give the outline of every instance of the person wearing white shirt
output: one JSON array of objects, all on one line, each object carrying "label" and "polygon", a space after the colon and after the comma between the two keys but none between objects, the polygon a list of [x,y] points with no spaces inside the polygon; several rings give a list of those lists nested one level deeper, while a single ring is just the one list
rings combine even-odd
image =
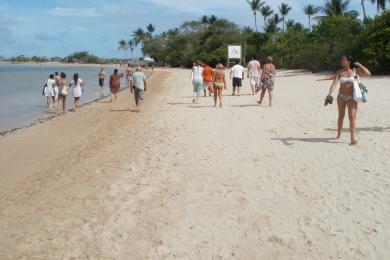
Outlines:
[{"label": "person wearing white shirt", "polygon": [[230,73],[230,79],[232,79],[233,87],[233,94],[231,95],[235,96],[236,92],[236,90],[239,97],[240,95],[240,90],[242,86],[242,80],[243,80],[245,75],[244,72],[244,67],[240,65],[240,62],[238,61],[237,60],[236,65],[233,66]]},{"label": "person wearing white shirt", "polygon": [[56,83],[54,79],[54,75],[52,74],[50,74],[49,79],[46,81],[44,94],[47,99],[47,108],[49,109],[51,108],[51,104],[53,96],[55,96],[54,89],[54,88],[56,85]]}]

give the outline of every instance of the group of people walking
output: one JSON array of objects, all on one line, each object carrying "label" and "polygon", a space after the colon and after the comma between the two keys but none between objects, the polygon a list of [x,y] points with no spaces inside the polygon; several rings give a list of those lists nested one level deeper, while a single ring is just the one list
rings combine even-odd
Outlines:
[{"label": "group of people walking", "polygon": [[80,100],[84,86],[84,81],[80,78],[78,73],[73,74],[73,79],[69,82],[67,79],[67,75],[63,72],[60,73],[56,72],[54,74],[50,74],[49,78],[44,85],[43,94],[46,98],[47,102],[47,107],[50,111],[50,109],[60,109],[62,106],[62,113],[66,113],[66,108],[67,98],[69,94],[71,88],[73,88],[73,92],[74,102],[72,111],[76,111],[80,104]]},{"label": "group of people walking", "polygon": [[[71,111],[76,112],[80,105],[80,100],[85,88],[85,82],[80,78],[79,73],[74,73],[73,78],[70,82],[67,79],[67,75],[63,72],[60,73],[56,72],[54,74],[50,74],[49,79],[46,80],[42,93],[46,98],[47,108],[50,109],[61,110],[61,114],[67,112],[67,102],[68,96],[72,93],[74,98],[74,102]],[[113,73],[110,77],[109,82],[109,88],[111,96],[110,102],[117,102],[119,92],[121,88],[121,83],[120,81],[122,77],[126,77],[126,86],[130,88],[131,91],[134,95],[136,107],[135,112],[140,112],[146,89],[146,76],[142,71],[141,67],[131,67],[129,64],[124,73],[120,73],[118,69],[114,69]],[[98,82],[101,99],[104,97],[104,91],[106,72],[102,67],[98,73]]]},{"label": "group of people walking", "polygon": [[[114,69],[114,73],[110,76],[109,85],[111,96],[110,102],[116,102],[118,98],[118,94],[120,90],[121,86],[120,81],[122,77],[126,77],[126,85],[134,96],[135,103],[136,109],[135,107],[135,112],[140,112],[147,88],[146,75],[142,71],[140,65],[134,68],[129,64],[126,69],[124,73],[119,73],[119,69]],[[104,86],[104,77],[102,78],[103,86],[101,84],[101,88]],[[101,80],[99,78],[99,85]],[[102,73],[100,71],[99,75]]]},{"label": "group of people walking", "polygon": [[[198,105],[202,90],[205,98],[208,92],[209,96],[214,95],[214,107],[217,107],[219,100],[219,107],[223,107],[223,91],[227,90],[226,69],[220,62],[214,70],[206,63],[199,61],[194,63],[191,75],[191,80],[193,87],[193,98],[192,103]],[[247,66],[247,77],[250,82],[252,93],[254,95],[259,92],[261,92],[259,101],[257,102],[261,105],[267,90],[269,94],[269,105],[272,106],[273,91],[275,82],[276,69],[272,57],[267,57],[266,62],[262,67],[261,64],[254,56]],[[241,91],[245,77],[245,69],[238,60],[235,65],[230,70],[230,79],[232,82],[232,96],[241,96]]]}]

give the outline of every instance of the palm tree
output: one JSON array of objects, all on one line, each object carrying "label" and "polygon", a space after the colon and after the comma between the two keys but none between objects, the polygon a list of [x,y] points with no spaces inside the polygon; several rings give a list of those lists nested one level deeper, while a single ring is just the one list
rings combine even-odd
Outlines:
[{"label": "palm tree", "polygon": [[135,42],[135,46],[139,46],[137,45],[142,44],[146,37],[146,33],[145,32],[142,28],[138,28],[137,30],[133,32],[133,35],[132,35]]},{"label": "palm tree", "polygon": [[367,18],[366,10],[365,5],[365,0],[361,0],[362,9],[363,13],[364,20],[368,19]]},{"label": "palm tree", "polygon": [[242,28],[242,32],[246,34],[248,33],[252,33],[253,31],[253,29],[249,26],[245,26]]},{"label": "palm tree", "polygon": [[126,56],[127,47],[128,49],[127,42],[123,39],[121,39],[118,44],[119,46],[118,45],[118,50],[123,51],[125,54]]},{"label": "palm tree", "polygon": [[295,22],[295,20],[291,19],[286,22],[286,26],[287,30],[292,30],[299,31],[303,30],[304,26],[300,23],[299,22]]},{"label": "palm tree", "polygon": [[204,25],[205,29],[209,23],[209,17],[207,15],[203,15],[200,19],[200,22]]},{"label": "palm tree", "polygon": [[136,47],[141,44],[141,50],[143,49],[144,45],[144,41],[147,39],[148,35],[142,28],[139,28],[135,31],[134,31],[132,36],[134,41],[134,46]]},{"label": "palm tree", "polygon": [[285,29],[285,18],[292,9],[288,4],[284,3],[282,3],[279,7],[279,11],[282,16],[283,26],[283,32]]},{"label": "palm tree", "polygon": [[155,31],[156,27],[157,26],[152,25],[154,24],[150,24],[146,27],[147,31],[147,34],[150,38]]},{"label": "palm tree", "polygon": [[265,2],[261,2],[261,0],[247,0],[248,5],[249,4],[252,11],[254,15],[255,24],[255,28],[256,32],[258,31],[257,26],[257,11],[259,11],[261,7],[265,4]]},{"label": "palm tree", "polygon": [[131,52],[131,59],[134,59],[134,50],[136,46],[135,45],[135,41],[134,39],[130,39],[127,43],[127,45]]},{"label": "palm tree", "polygon": [[349,11],[350,0],[328,0],[325,5],[322,9],[326,16],[343,16],[347,15],[352,16],[357,16],[358,14],[355,10]]},{"label": "palm tree", "polygon": [[278,27],[279,23],[283,21],[279,16],[278,14],[274,14],[271,18],[268,19],[268,21],[267,25],[265,29],[266,32],[272,33],[278,31]]},{"label": "palm tree", "polygon": [[305,6],[303,10],[304,10],[305,14],[308,16],[309,24],[309,28],[311,31],[311,17],[316,14],[318,13],[319,9],[313,5],[311,4],[309,4]]},{"label": "palm tree", "polygon": [[212,15],[208,17],[208,23],[211,25],[218,21],[218,20],[217,16],[213,15]]},{"label": "palm tree", "polygon": [[267,21],[268,17],[272,15],[273,13],[273,11],[270,6],[266,5],[267,6],[262,6],[260,10],[260,12],[264,19],[264,29],[267,25]]},{"label": "palm tree", "polygon": [[[381,10],[385,11],[386,9],[386,0],[372,0],[370,1],[374,4],[375,2],[377,5],[378,12],[380,12],[380,10]],[[390,0],[389,1],[390,3]]]},{"label": "palm tree", "polygon": [[294,27],[295,23],[295,20],[291,19],[290,19],[286,21],[286,26],[287,30],[288,30]]}]

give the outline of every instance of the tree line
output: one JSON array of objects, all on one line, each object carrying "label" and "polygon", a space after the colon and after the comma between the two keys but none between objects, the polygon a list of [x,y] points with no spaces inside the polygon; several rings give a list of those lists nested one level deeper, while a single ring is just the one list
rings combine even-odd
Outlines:
[{"label": "tree line", "polygon": [[[222,19],[215,16],[203,16],[199,19],[185,22],[179,27],[170,29],[158,34],[154,34],[156,27],[151,24],[144,29],[140,28],[133,32],[129,41],[123,40],[119,41],[119,47],[125,53],[130,50],[133,59],[135,47],[140,46],[143,53],[162,63],[166,63],[174,67],[184,66],[189,68],[196,59],[202,60],[212,65],[220,62],[227,63],[227,46],[232,44],[242,45],[245,53],[243,60],[247,61],[253,56],[263,59],[269,55],[273,56],[276,64],[281,68],[300,69],[307,69],[311,71],[334,70],[339,66],[340,57],[345,54],[351,54],[366,64],[376,73],[390,73],[390,11],[386,10],[388,0],[360,0],[363,12],[363,19],[359,19],[359,12],[350,8],[350,0],[329,0],[322,6],[306,5],[303,10],[307,17],[307,26],[288,18],[294,10],[286,3],[282,3],[276,12],[262,0],[247,0],[251,12],[254,18],[254,29],[248,26],[242,27],[226,19]],[[372,19],[366,15],[365,1],[370,1],[377,4],[379,14]],[[262,32],[259,32],[258,19],[259,14],[263,17]]]}]

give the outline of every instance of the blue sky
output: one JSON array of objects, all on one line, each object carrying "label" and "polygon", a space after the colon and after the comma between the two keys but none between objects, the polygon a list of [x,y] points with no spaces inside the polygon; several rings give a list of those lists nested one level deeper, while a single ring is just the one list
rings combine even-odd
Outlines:
[{"label": "blue sky", "polygon": [[[253,17],[245,0],[218,0],[214,1],[208,0],[119,0],[113,1],[99,0],[0,0],[0,56],[12,56],[22,54],[26,55],[53,56],[65,56],[75,51],[84,50],[102,57],[123,57],[122,53],[117,50],[118,41],[122,38],[129,39],[132,32],[137,28],[152,23],[157,26],[157,33],[170,28],[179,26],[185,21],[195,19],[204,14],[214,14],[228,19],[242,26],[248,25],[253,26]],[[293,9],[288,18],[294,19],[307,25],[307,19],[302,10],[303,6],[309,3],[319,6],[323,5],[326,0],[269,0],[266,2],[276,10],[278,5],[282,2],[288,3]],[[376,14],[376,7],[370,3],[372,1],[366,1],[368,13],[371,17]],[[360,0],[351,0],[351,9],[361,12]],[[263,23],[263,19],[259,18],[259,26]]]}]

